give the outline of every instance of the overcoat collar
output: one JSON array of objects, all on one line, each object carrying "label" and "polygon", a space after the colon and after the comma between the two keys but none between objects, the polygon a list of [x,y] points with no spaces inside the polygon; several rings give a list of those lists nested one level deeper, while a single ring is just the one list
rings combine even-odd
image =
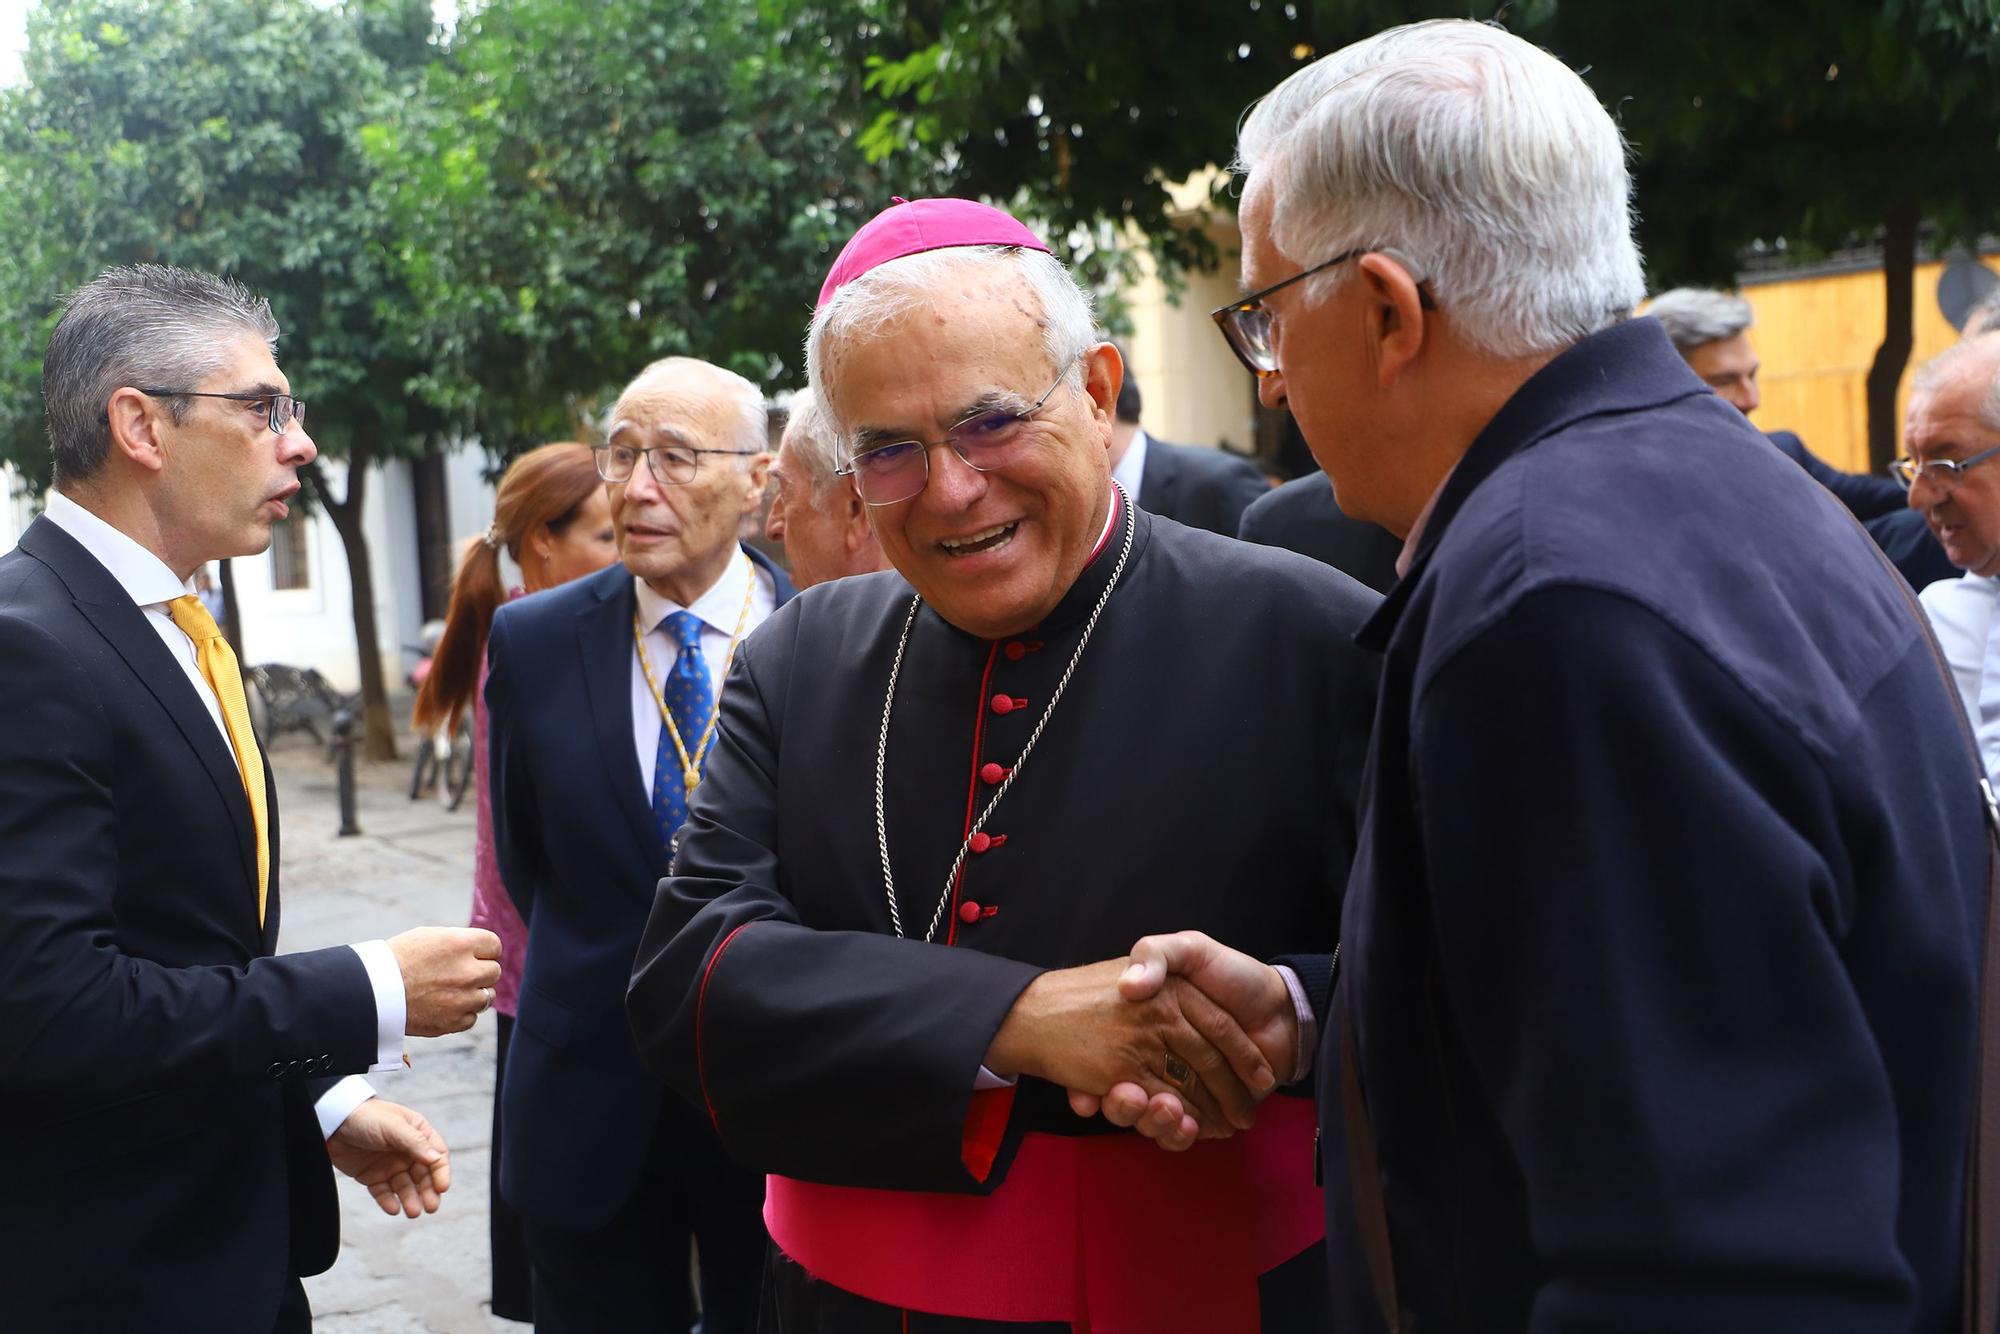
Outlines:
[{"label": "overcoat collar", "polygon": [[1378,652],[1385,649],[1435,549],[1474,491],[1508,461],[1550,435],[1588,417],[1654,407],[1707,390],[1674,349],[1657,320],[1642,318],[1625,321],[1577,342],[1535,373],[1513,394],[1477,436],[1443,484],[1423,528],[1411,566],[1356,635],[1358,645]]}]

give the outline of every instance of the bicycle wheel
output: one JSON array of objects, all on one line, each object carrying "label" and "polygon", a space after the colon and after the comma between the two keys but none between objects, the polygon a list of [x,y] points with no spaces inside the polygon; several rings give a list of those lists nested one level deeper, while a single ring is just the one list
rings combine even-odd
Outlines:
[{"label": "bicycle wheel", "polygon": [[416,800],[429,791],[436,779],[437,763],[432,742],[429,737],[419,737],[414,748],[416,752],[411,775],[408,794],[409,800]]},{"label": "bicycle wheel", "polygon": [[470,717],[461,718],[460,726],[453,735],[450,751],[445,761],[441,794],[448,810],[456,811],[462,803],[470,787],[474,769],[473,741]]}]

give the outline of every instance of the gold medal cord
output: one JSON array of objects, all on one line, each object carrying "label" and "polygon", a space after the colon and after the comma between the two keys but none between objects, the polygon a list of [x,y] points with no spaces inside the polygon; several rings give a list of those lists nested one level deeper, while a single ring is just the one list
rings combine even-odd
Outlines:
[{"label": "gold medal cord", "polygon": [[723,688],[735,653],[744,633],[756,588],[756,573],[753,566],[749,572],[749,584],[739,616],[729,644],[723,667],[722,679],[715,684],[713,705],[692,757],[666,703],[643,641],[646,633],[636,606],[633,615],[634,642],[643,674],[659,710],[663,725],[669,730],[682,765],[685,791],[691,795],[701,780],[700,765],[712,745],[717,728]]}]

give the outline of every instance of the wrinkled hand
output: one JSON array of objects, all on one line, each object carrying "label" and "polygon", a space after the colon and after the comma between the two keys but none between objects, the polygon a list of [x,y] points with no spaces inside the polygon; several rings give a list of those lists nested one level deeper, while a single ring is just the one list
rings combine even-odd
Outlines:
[{"label": "wrinkled hand", "polygon": [[984,1064],[997,1075],[1030,1074],[1096,1099],[1121,1085],[1139,1089],[1142,1105],[1152,1095],[1174,1096],[1174,1136],[1187,1139],[1223,1136],[1253,1124],[1257,1099],[1277,1084],[1267,1058],[1226,1012],[1181,978],[1164,978],[1143,998],[1122,997],[1118,984],[1130,961],[1118,959],[1042,974],[1023,991],[990,1045]]},{"label": "wrinkled hand", "polygon": [[[1133,947],[1130,966],[1119,976],[1119,993],[1131,1003],[1147,1003],[1174,984],[1193,989],[1210,1004],[1184,1007],[1198,1032],[1209,1041],[1234,1042],[1239,1035],[1248,1038],[1277,1080],[1256,1090],[1259,1097],[1292,1078],[1298,1019],[1288,989],[1274,967],[1222,945],[1199,931],[1144,938]],[[1133,1127],[1170,1150],[1185,1150],[1197,1137],[1188,1133],[1185,1103],[1174,1090],[1157,1089],[1140,1081],[1122,1080],[1099,1097],[1080,1087],[1070,1085],[1070,1104],[1080,1116],[1101,1113],[1115,1125]]]},{"label": "wrinkled hand", "polygon": [[386,1215],[394,1216],[400,1210],[407,1218],[438,1211],[441,1195],[450,1188],[449,1147],[423,1116],[408,1108],[374,1097],[358,1105],[326,1143],[334,1166],[366,1187]]},{"label": "wrinkled hand", "polygon": [[492,993],[500,977],[500,941],[493,932],[478,928],[423,927],[403,932],[387,941],[403,977],[407,1016],[405,1030],[409,1036],[433,1037],[467,1030],[492,1001]]}]

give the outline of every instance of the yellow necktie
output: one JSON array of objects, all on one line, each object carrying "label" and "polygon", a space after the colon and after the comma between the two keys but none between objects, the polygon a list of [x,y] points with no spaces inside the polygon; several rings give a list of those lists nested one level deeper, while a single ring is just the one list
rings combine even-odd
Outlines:
[{"label": "yellow necktie", "polygon": [[263,762],[250,721],[238,660],[209,612],[195,595],[184,595],[165,604],[174,623],[196,643],[198,668],[214,690],[236,755],[239,774],[252,811],[256,843],[258,922],[263,925],[269,876],[268,820]]}]

